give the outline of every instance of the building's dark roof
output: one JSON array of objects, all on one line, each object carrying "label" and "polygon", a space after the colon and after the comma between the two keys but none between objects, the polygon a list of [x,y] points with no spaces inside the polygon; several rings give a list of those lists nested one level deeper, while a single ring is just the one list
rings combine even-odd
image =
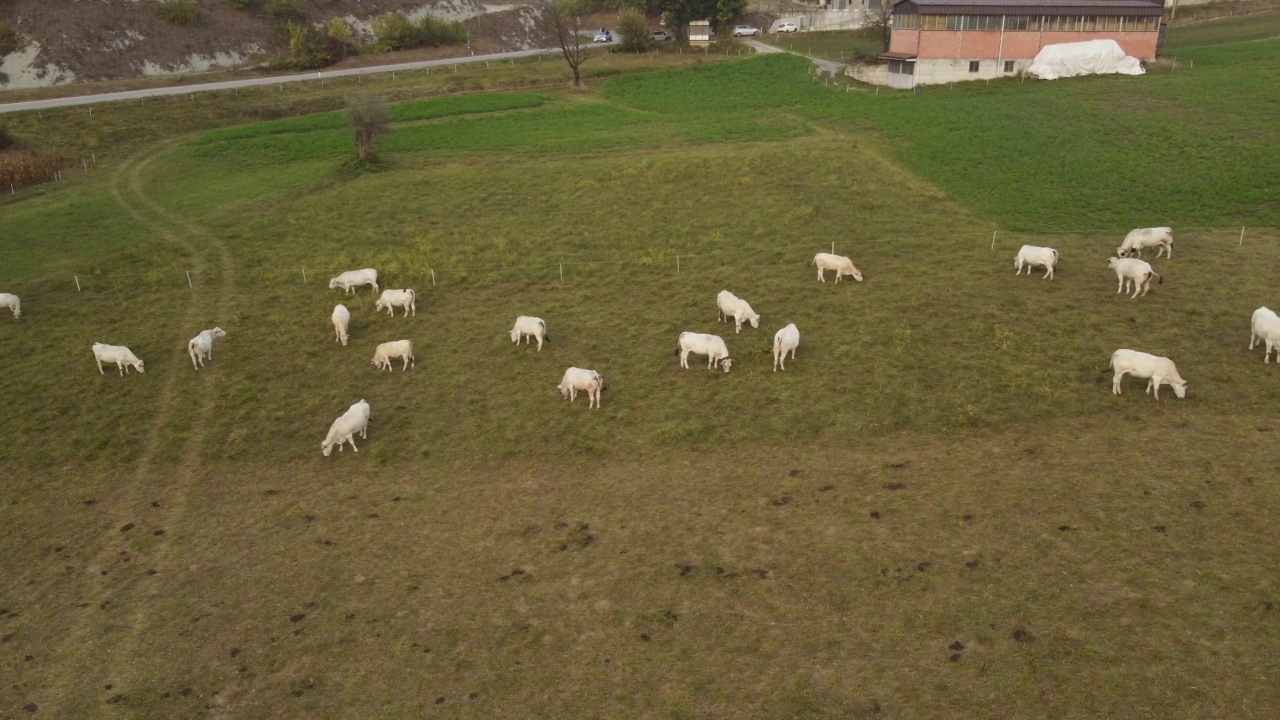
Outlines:
[{"label": "building's dark roof", "polygon": [[1131,16],[1162,15],[1163,3],[1159,1],[1143,0],[902,0],[893,6],[893,12],[904,14],[955,15],[962,14],[987,15],[1074,15]]}]

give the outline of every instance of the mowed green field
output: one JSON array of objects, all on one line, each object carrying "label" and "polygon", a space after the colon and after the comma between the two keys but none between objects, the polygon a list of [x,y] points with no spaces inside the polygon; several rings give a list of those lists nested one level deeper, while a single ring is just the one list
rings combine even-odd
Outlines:
[{"label": "mowed green field", "polygon": [[[1189,48],[1193,72],[874,94],[810,85],[804,60],[778,56],[600,80],[585,94],[548,89],[427,99],[396,105],[379,173],[342,171],[352,149],[340,116],[307,116],[139,143],[86,179],[15,197],[0,207],[0,290],[23,295],[23,318],[0,318],[0,385],[10,408],[0,458],[5,503],[0,514],[0,664],[3,717],[231,717],[1275,717],[1280,705],[1274,650],[1280,637],[1275,439],[1279,370],[1247,350],[1249,313],[1275,299],[1280,158],[1273,94],[1280,54],[1272,43]],[[1137,301],[1117,295],[1105,261],[1131,226],[1174,225],[1174,259],[1151,261],[1166,280]],[[1120,346],[1171,356],[1191,386],[1186,399],[1144,397],[1140,380],[1113,397],[1106,359]],[[349,297],[325,285],[340,269],[379,267],[385,286],[418,290],[416,317],[376,316],[368,289]],[[723,334],[737,363],[730,374],[679,368],[672,351],[682,330]],[[328,459],[318,449],[330,421],[362,396],[373,406],[368,440]],[[562,401],[553,388],[568,365],[598,369],[609,382],[600,411]],[[1012,275],[1011,259],[1021,243],[1057,246],[1064,259],[1053,282]],[[91,342],[127,344],[147,362],[145,375],[96,374]],[[763,322],[738,334],[715,320],[715,293],[726,288],[751,301]],[[859,265],[867,281],[818,284],[809,259],[832,245]],[[409,372],[378,372],[368,363],[377,342],[412,338],[418,362]],[[540,353],[505,336],[518,313],[545,317],[552,340]],[[802,331],[798,358],[774,374],[768,349],[774,331],[791,321]],[[184,342],[214,324],[227,330],[207,368],[192,370]],[[351,344],[338,346],[327,317],[340,300],[353,310]],[[136,117],[157,135],[163,112]]]}]

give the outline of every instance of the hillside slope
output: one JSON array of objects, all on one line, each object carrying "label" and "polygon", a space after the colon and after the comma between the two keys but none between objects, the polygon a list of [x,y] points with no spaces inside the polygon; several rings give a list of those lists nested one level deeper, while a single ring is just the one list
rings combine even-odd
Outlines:
[{"label": "hillside slope", "polygon": [[30,88],[69,82],[112,79],[144,75],[176,74],[257,64],[272,56],[287,52],[287,39],[278,26],[290,17],[316,23],[335,16],[344,19],[359,33],[371,38],[372,18],[385,13],[404,12],[414,19],[428,14],[447,20],[469,21],[472,42],[488,51],[533,47],[541,35],[536,13],[531,6],[508,2],[482,3],[477,0],[303,0],[278,2],[286,10],[268,11],[261,2],[243,10],[235,10],[227,0],[190,0],[200,11],[202,22],[191,25],[172,24],[158,16],[156,3],[115,0],[87,3],[51,3],[46,0],[10,0],[0,3],[0,20],[19,41],[19,47],[0,60],[0,88]]}]

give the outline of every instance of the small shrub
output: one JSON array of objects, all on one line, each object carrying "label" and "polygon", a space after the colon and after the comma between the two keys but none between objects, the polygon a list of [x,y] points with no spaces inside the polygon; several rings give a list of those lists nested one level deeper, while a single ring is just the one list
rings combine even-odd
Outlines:
[{"label": "small shrub", "polygon": [[460,22],[450,22],[427,16],[415,23],[403,14],[395,13],[379,16],[373,20],[373,30],[375,37],[374,50],[381,52],[386,52],[421,47],[434,47],[465,42],[468,33]]},{"label": "small shrub", "polygon": [[278,23],[297,22],[304,22],[308,18],[305,11],[298,0],[262,0],[262,8],[265,13]]},{"label": "small shrub", "polygon": [[348,56],[357,53],[359,44],[352,27],[339,17],[329,17],[325,23],[325,33],[328,50],[331,62],[337,62]]},{"label": "small shrub", "polygon": [[367,163],[376,161],[373,146],[376,139],[390,129],[390,116],[385,100],[379,97],[370,95],[355,95],[348,101],[348,116],[353,132],[357,153],[357,162]]},{"label": "small shrub", "polygon": [[7,55],[21,48],[22,44],[16,33],[3,22],[0,22],[0,56]]},{"label": "small shrub", "polygon": [[163,20],[172,24],[182,26],[192,26],[204,24],[205,18],[200,8],[186,0],[160,0],[156,5],[156,13]]},{"label": "small shrub", "polygon": [[326,35],[308,23],[288,23],[287,28],[289,39],[290,55],[288,61],[290,66],[295,69],[311,69],[325,66],[331,62],[328,39]]},{"label": "small shrub", "polygon": [[642,53],[650,49],[653,43],[646,18],[641,14],[633,10],[623,12],[618,22],[618,32],[620,40],[620,49],[624,52]]}]

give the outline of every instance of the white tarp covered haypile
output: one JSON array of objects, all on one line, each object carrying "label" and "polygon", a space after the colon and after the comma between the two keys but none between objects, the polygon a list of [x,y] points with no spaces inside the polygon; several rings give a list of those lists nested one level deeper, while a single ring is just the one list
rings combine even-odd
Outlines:
[{"label": "white tarp covered haypile", "polygon": [[1139,75],[1145,73],[1138,58],[1126,56],[1116,41],[1107,38],[1087,41],[1046,45],[1035,57],[1027,72],[1036,77],[1047,80],[1091,74],[1116,74]]}]

